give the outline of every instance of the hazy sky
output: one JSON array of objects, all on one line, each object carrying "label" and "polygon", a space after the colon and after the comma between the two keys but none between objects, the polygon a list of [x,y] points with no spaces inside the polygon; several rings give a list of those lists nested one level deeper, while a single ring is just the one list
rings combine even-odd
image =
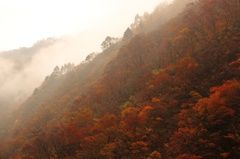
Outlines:
[{"label": "hazy sky", "polygon": [[141,14],[145,11],[151,12],[157,4],[166,0],[0,0],[0,51],[18,48],[25,46],[30,46],[38,40],[50,37],[59,37],[65,34],[72,34],[87,30],[90,31],[98,31],[111,36],[121,36],[125,30],[133,21],[134,17],[137,13]]},{"label": "hazy sky", "polygon": [[89,53],[101,50],[100,46],[102,41],[108,36],[121,37],[126,29],[133,23],[136,14],[142,15],[145,11],[152,12],[157,5],[166,0],[0,0],[0,51],[12,50],[21,47],[31,47],[36,41],[52,37],[59,37],[58,41],[49,47],[40,49],[22,69],[16,71],[15,62],[10,59],[5,59],[0,56],[0,101],[8,102],[12,106],[23,101],[32,94],[34,88],[39,87],[46,76],[50,74],[55,66],[70,62],[77,64],[84,60]]}]

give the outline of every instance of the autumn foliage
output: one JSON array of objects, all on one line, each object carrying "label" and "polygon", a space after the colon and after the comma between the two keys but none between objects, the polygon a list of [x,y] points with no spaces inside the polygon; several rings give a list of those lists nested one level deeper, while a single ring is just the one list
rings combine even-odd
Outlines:
[{"label": "autumn foliage", "polygon": [[[216,159],[236,159],[240,157],[239,119],[240,109],[240,77],[239,72],[240,60],[240,2],[236,0],[200,0],[185,4],[184,11],[163,23],[158,22],[163,12],[157,10],[145,17],[140,29],[134,26],[130,41],[121,40],[109,47],[90,61],[74,67],[65,74],[63,74],[48,78],[29,100],[19,108],[20,113],[16,113],[17,120],[13,117],[14,128],[9,129],[12,134],[1,138],[0,157],[5,158],[17,158],[40,159],[44,158],[73,159],[77,158],[86,159],[124,159],[128,158],[139,159]],[[172,8],[182,1],[176,0],[167,7]],[[153,24],[159,24],[156,28]]]}]

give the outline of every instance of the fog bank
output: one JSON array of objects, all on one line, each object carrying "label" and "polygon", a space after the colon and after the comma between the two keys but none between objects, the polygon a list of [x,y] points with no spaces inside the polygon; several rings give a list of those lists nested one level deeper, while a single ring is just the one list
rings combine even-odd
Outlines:
[{"label": "fog bank", "polygon": [[[14,59],[3,57],[0,56],[0,94],[0,106],[6,106],[11,107],[14,105],[18,105],[29,96],[32,94],[33,90],[41,84],[47,75],[51,74],[55,66],[60,66],[70,62],[76,65],[85,59],[87,55],[93,52],[99,52],[101,43],[104,39],[104,35],[94,32],[83,32],[76,35],[68,36],[64,36],[58,39],[54,43],[49,46],[41,48],[36,52],[31,54],[30,60],[25,62],[21,64],[17,63]],[[18,67],[21,66],[21,68]]]}]

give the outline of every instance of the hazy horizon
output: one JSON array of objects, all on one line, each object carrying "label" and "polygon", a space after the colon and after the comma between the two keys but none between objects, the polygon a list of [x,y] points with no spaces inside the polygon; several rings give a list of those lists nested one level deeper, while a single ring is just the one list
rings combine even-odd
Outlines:
[{"label": "hazy horizon", "polygon": [[[122,34],[125,30],[133,21],[136,14],[142,14],[145,12],[152,12],[157,5],[162,2],[168,2],[172,0],[152,0],[148,1],[144,0],[117,0],[113,1],[109,0],[102,0],[101,2],[96,0],[84,1],[78,1],[74,0],[68,1],[63,0],[59,1],[45,1],[47,0],[39,1],[34,1],[26,0],[20,1],[12,0],[6,1],[0,0],[0,11],[1,15],[0,21],[1,25],[0,34],[0,51],[5,51],[15,49],[22,47],[30,47],[36,41],[50,37],[55,37],[59,38],[63,36],[76,34],[87,31],[100,33],[104,36],[112,36],[117,37],[122,36]],[[99,47],[100,47],[100,40]]]},{"label": "hazy horizon", "polygon": [[18,49],[24,47],[30,47],[38,41],[50,37],[54,37],[58,39],[56,43],[46,48],[42,48],[33,54],[28,62],[22,68],[18,69],[18,63],[12,59],[7,59],[0,56],[0,83],[0,104],[6,101],[12,103],[20,103],[33,93],[34,88],[39,87],[45,77],[51,73],[56,65],[60,66],[70,62],[76,65],[85,59],[88,54],[101,51],[101,43],[106,36],[117,37],[122,37],[124,32],[134,21],[136,14],[142,15],[146,12],[150,13],[161,3],[167,3],[167,0],[128,0],[102,0],[101,2],[96,0],[82,1],[73,0],[49,1],[45,0],[41,1],[35,1],[25,0],[21,1],[13,0],[6,1],[0,0],[0,21],[1,25],[0,34],[0,52]]}]

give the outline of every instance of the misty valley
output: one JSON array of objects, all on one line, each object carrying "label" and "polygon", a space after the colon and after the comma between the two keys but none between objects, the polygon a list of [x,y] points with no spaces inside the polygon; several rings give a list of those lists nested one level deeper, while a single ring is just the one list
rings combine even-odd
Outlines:
[{"label": "misty valley", "polygon": [[[103,37],[94,32],[83,32],[76,35],[46,38],[38,41],[31,46],[0,52],[0,159],[240,159],[240,31],[240,0],[174,0],[168,3],[160,3],[151,13],[145,12],[135,16],[132,23],[122,32],[120,37],[108,35]],[[103,42],[97,44],[101,47],[101,51],[94,51],[99,39]]]}]

